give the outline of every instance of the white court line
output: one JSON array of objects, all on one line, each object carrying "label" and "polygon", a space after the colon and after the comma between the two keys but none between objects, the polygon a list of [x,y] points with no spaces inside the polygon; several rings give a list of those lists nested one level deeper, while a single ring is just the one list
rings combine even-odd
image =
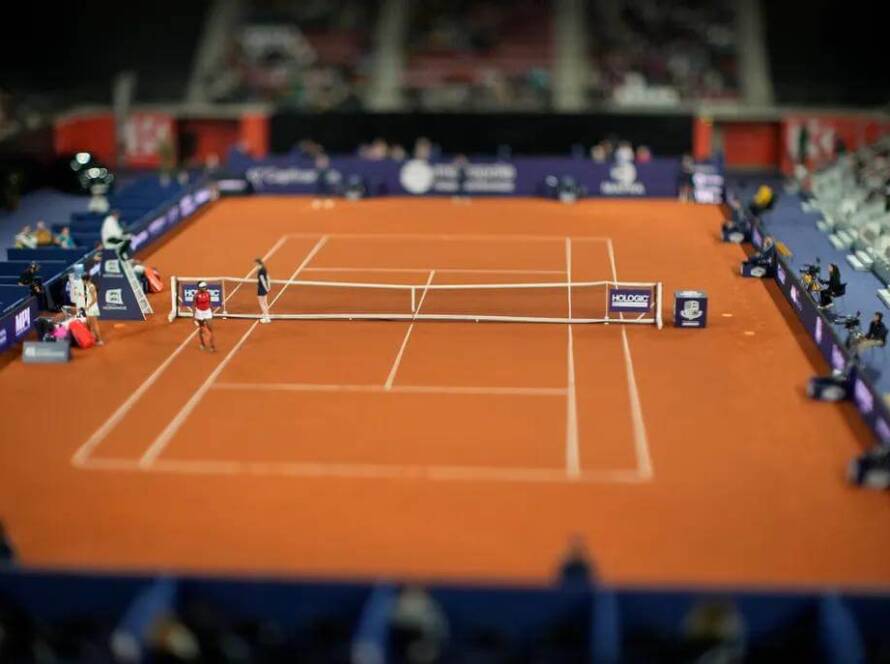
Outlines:
[{"label": "white court line", "polygon": [[[118,408],[76,451],[71,460],[74,465],[82,465],[96,448],[121,421],[149,389],[160,377],[195,336],[197,332],[197,327],[187,337],[158,367]],[[266,253],[263,257],[264,261],[273,256],[287,240],[287,236],[282,236]],[[244,277],[249,278],[258,268],[254,267]],[[226,296],[226,301],[234,295],[238,287]]]},{"label": "white court line", "polygon": [[322,384],[300,383],[216,383],[211,387],[215,390],[252,391],[338,392],[391,393],[438,394],[506,395],[525,396],[566,396],[568,392],[565,388],[484,386],[439,386],[405,385],[392,386],[388,389],[384,386],[373,384]]},{"label": "white court line", "polygon": [[[452,234],[382,233],[377,234],[367,233],[333,233],[327,235],[332,239],[360,239],[383,240],[418,239],[423,239],[443,241],[487,241],[496,242],[500,241],[523,242],[535,241],[544,242],[563,242],[567,236],[561,235],[529,235],[519,234],[485,235]],[[573,238],[574,242],[594,241],[599,242],[609,242],[610,238],[603,236],[582,236]],[[318,233],[298,233],[289,233],[286,237],[297,238],[307,238],[318,237]]]},{"label": "white court line", "polygon": [[[634,437],[634,443],[638,466],[638,472],[643,479],[651,479],[654,475],[654,471],[642,409],[626,328],[622,324],[621,329],[623,351],[625,362]],[[618,281],[614,249],[611,239],[608,239],[607,246],[613,280]]]},{"label": "white court line", "polygon": [[[397,371],[399,367],[408,342],[415,325],[416,318],[420,311],[436,272],[435,270],[431,270],[426,283],[422,294],[414,311],[414,316],[407,330],[396,357],[384,385],[384,390],[391,390]],[[413,302],[413,295],[414,291],[412,291],[412,304]]]},{"label": "white court line", "polygon": [[[575,369],[572,326],[570,323],[567,327],[567,374],[568,378],[567,395],[567,415],[565,453],[566,471],[569,476],[575,478],[580,474],[580,461],[579,436],[575,379]],[[566,236],[565,241],[567,281],[568,285],[568,317],[572,319],[572,266],[571,239]]]},{"label": "white court line", "polygon": [[[210,388],[220,374],[251,335],[259,324],[257,319],[248,329],[230,351],[187,402],[141,457],[139,463],[143,466],[150,466],[158,457]],[[324,246],[327,240],[327,236],[322,236],[287,281],[293,281],[306,266]],[[284,293],[288,286],[284,286],[270,303],[270,309]]]},{"label": "white court line", "polygon": [[89,460],[81,466],[86,470],[156,472],[191,476],[198,475],[245,475],[314,478],[415,480],[574,484],[583,483],[639,483],[643,481],[635,471],[588,471],[568,480],[564,469],[470,466],[342,464],[312,463],[214,461],[210,460],[179,460],[159,459],[149,466],[142,465],[136,460],[106,458]]},{"label": "white court line", "polygon": [[368,272],[391,273],[427,273],[431,270],[441,273],[474,274],[478,273],[483,274],[564,274],[563,270],[516,269],[492,269],[438,268],[379,268],[369,267],[365,268],[359,267],[314,267],[305,269],[304,272]]}]

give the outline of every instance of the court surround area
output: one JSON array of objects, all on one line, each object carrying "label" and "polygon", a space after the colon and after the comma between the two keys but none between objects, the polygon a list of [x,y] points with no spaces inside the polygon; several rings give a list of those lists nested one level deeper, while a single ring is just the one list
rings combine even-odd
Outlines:
[{"label": "court surround area", "polygon": [[[603,577],[615,583],[805,584],[886,585],[890,579],[886,550],[890,534],[875,528],[890,512],[885,497],[847,487],[841,470],[870,440],[851,407],[809,403],[802,389],[808,377],[826,368],[773,284],[737,278],[741,248],[717,242],[718,209],[663,201],[588,201],[571,207],[524,199],[472,201],[387,199],[316,209],[306,197],[259,197],[218,201],[146,259],[165,275],[250,277],[253,257],[264,256],[273,279],[435,285],[623,281],[664,283],[666,320],[673,290],[704,289],[710,297],[710,327],[700,331],[618,323],[586,325],[457,321],[277,320],[268,326],[243,317],[215,320],[218,354],[200,353],[190,319],[105,325],[108,346],[61,368],[8,364],[0,373],[1,412],[13,436],[0,447],[0,506],[25,562],[36,565],[121,569],[140,567],[351,576],[390,574],[440,578],[548,579],[572,535],[584,537]],[[468,305],[506,316],[570,316],[601,307],[601,293],[580,289],[478,292],[426,289],[417,293],[416,311],[465,311]],[[276,286],[270,297],[273,313],[297,313],[331,305],[386,309],[406,295]],[[227,311],[255,312],[255,289],[249,282],[227,291]],[[169,292],[153,296],[155,311],[169,309]],[[45,397],[46,384],[64,386]]]}]

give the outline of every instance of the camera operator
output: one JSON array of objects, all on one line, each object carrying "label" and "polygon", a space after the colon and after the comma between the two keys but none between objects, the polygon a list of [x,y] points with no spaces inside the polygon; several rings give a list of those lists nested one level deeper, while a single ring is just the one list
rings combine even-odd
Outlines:
[{"label": "camera operator", "polygon": [[888,333],[888,329],[883,322],[883,314],[876,311],[863,338],[860,339],[857,345],[857,350],[861,350],[876,347],[883,347],[886,343],[886,338]]},{"label": "camera operator", "polygon": [[818,277],[818,272],[812,275],[813,278],[810,284],[811,291],[814,295],[818,294],[818,305],[820,309],[825,309],[832,306],[834,298],[842,296],[845,292],[845,284],[841,283],[839,267],[832,262],[829,266],[829,274],[827,280],[823,280]]},{"label": "camera operator", "polygon": [[836,297],[843,293],[843,285],[841,282],[840,272],[838,266],[832,262],[829,266],[828,275],[828,280],[820,280],[823,285],[827,287],[827,289],[832,297]]},{"label": "camera operator", "polygon": [[37,298],[42,309],[46,310],[50,310],[54,309],[54,304],[51,296],[45,287],[43,280],[39,272],[40,268],[37,262],[32,261],[19,277],[18,284],[28,287],[31,295]]},{"label": "camera operator", "polygon": [[746,264],[753,266],[758,266],[771,269],[774,266],[776,254],[776,249],[774,239],[769,235],[765,236],[761,250],[745,261]]}]

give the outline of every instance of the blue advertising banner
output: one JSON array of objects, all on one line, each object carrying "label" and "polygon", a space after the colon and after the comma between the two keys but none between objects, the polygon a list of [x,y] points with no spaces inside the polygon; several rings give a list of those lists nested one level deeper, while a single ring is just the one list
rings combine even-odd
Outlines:
[{"label": "blue advertising banner", "polygon": [[21,341],[30,331],[39,312],[37,300],[30,296],[23,303],[0,318],[0,353]]},{"label": "blue advertising banner", "polygon": [[609,312],[627,312],[644,313],[649,311],[651,307],[653,298],[653,294],[650,289],[630,288],[619,288],[609,287]]},{"label": "blue advertising banner", "polygon": [[213,199],[213,192],[208,185],[186,194],[170,207],[150,218],[135,231],[131,240],[131,249],[135,252],[160,237],[208,203]]},{"label": "blue advertising banner", "polygon": [[533,157],[518,157],[508,161],[473,159],[464,164],[442,160],[422,161],[367,160],[356,157],[339,157],[331,159],[329,168],[319,171],[311,160],[295,156],[281,156],[257,160],[236,153],[228,164],[231,172],[241,174],[256,193],[297,194],[329,194],[351,179],[358,178],[364,182],[370,195],[432,195],[537,196],[545,192],[545,179],[549,176],[570,177],[582,188],[587,196],[610,197],[676,197],[680,165],[677,159],[656,159],[642,164],[630,162],[596,163],[585,159]]},{"label": "blue advertising banner", "polygon": [[117,256],[115,250],[103,250],[100,275],[97,285],[100,312],[102,317],[114,320],[144,320],[144,315],[136,294],[122,262]]}]

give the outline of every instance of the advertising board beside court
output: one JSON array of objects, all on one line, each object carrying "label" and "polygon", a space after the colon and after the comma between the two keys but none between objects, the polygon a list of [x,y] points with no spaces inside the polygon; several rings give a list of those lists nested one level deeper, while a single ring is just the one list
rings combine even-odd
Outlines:
[{"label": "advertising board beside court", "polygon": [[353,157],[336,157],[331,159],[329,168],[319,171],[311,160],[297,156],[283,156],[254,160],[244,155],[235,155],[229,165],[230,174],[242,174],[250,189],[257,193],[296,194],[336,193],[336,189],[355,179],[362,180],[370,195],[435,196],[455,195],[488,196],[538,196],[544,194],[546,177],[570,178],[581,187],[585,196],[606,197],[676,197],[679,172],[679,160],[666,158],[643,163],[626,162],[597,163],[581,158],[537,157],[517,157],[509,160],[471,159],[459,162],[452,160],[370,160]]},{"label": "advertising board beside court", "polygon": [[21,341],[30,331],[39,311],[36,298],[30,297],[0,318],[0,353]]}]

